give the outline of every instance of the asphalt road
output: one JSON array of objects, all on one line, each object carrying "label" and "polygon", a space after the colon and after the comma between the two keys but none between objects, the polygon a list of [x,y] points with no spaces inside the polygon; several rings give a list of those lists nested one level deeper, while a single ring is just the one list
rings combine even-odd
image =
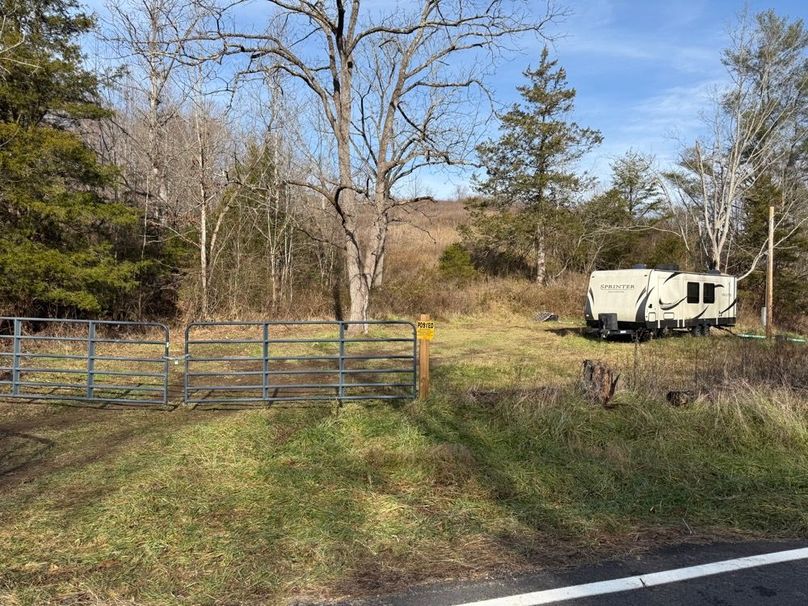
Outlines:
[{"label": "asphalt road", "polygon": [[[483,582],[434,585],[416,588],[406,592],[351,602],[363,606],[453,606],[491,599],[640,575],[781,551],[808,547],[808,541],[726,543],[706,545],[682,545],[628,558],[557,571],[543,571],[524,576],[494,579]],[[556,602],[565,606],[620,606],[685,604],[689,606],[767,606],[808,606],[808,558],[794,561],[772,564],[622,592]]]}]

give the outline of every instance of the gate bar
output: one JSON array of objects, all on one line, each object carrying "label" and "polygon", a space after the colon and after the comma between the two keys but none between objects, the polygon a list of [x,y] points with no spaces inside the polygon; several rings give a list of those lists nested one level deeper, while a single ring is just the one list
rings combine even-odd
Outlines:
[{"label": "gate bar", "polygon": [[95,348],[96,328],[95,323],[91,321],[88,326],[88,340],[87,363],[87,372],[88,378],[87,383],[86,396],[89,400],[93,398],[94,373],[95,361]]},{"label": "gate bar", "polygon": [[20,319],[14,319],[14,326],[13,354],[12,363],[12,395],[19,395],[20,369],[20,357],[21,345],[20,340],[22,327]]},{"label": "gate bar", "polygon": [[262,397],[265,399],[269,397],[269,325],[266,321],[263,325],[262,368]]},{"label": "gate bar", "polygon": [[343,322],[340,322],[339,327],[339,376],[338,380],[339,384],[338,391],[338,396],[341,401],[344,396],[344,384],[345,378],[344,374],[345,366],[345,326]]}]

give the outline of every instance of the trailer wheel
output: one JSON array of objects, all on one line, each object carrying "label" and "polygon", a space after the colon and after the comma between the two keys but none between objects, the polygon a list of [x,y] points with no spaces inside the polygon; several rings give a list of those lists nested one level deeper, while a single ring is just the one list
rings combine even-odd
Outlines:
[{"label": "trailer wheel", "polygon": [[693,336],[698,337],[708,336],[709,332],[709,328],[704,325],[692,326],[691,331]]}]

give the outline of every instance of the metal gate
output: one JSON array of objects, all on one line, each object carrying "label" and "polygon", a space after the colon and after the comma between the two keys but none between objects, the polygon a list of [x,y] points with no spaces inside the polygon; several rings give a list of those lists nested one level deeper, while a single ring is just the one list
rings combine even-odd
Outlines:
[{"label": "metal gate", "polygon": [[[268,403],[282,401],[335,401],[413,399],[417,396],[417,346],[415,326],[407,321],[369,321],[364,323],[340,321],[280,321],[276,322],[202,322],[190,324],[185,331],[184,402],[194,404],[227,404]],[[350,328],[367,323],[367,333],[353,334]]]},{"label": "metal gate", "polygon": [[0,317],[0,398],[54,401],[58,400],[112,403],[134,405],[163,405],[168,403],[169,333],[167,326],[157,323]]}]

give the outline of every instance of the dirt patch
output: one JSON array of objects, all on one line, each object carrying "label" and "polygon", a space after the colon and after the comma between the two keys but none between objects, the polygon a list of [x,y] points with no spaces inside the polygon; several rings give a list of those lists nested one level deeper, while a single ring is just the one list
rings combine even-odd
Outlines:
[{"label": "dirt patch", "polygon": [[34,431],[63,431],[98,419],[98,414],[104,414],[109,411],[98,410],[93,407],[20,402],[13,404],[6,404],[0,403],[0,432],[11,433],[28,433]]},{"label": "dirt patch", "polygon": [[47,451],[54,446],[54,442],[48,439],[29,434],[0,430],[0,478],[8,474],[16,472],[32,462],[44,456]]},{"label": "dirt patch", "polygon": [[[39,404],[28,405],[24,408],[0,404],[0,488],[7,490],[29,481],[33,478],[71,468],[79,468],[107,458],[112,458],[157,434],[202,421],[205,417],[182,412],[118,409],[113,410]],[[92,428],[93,434],[74,445],[74,432]]]}]

